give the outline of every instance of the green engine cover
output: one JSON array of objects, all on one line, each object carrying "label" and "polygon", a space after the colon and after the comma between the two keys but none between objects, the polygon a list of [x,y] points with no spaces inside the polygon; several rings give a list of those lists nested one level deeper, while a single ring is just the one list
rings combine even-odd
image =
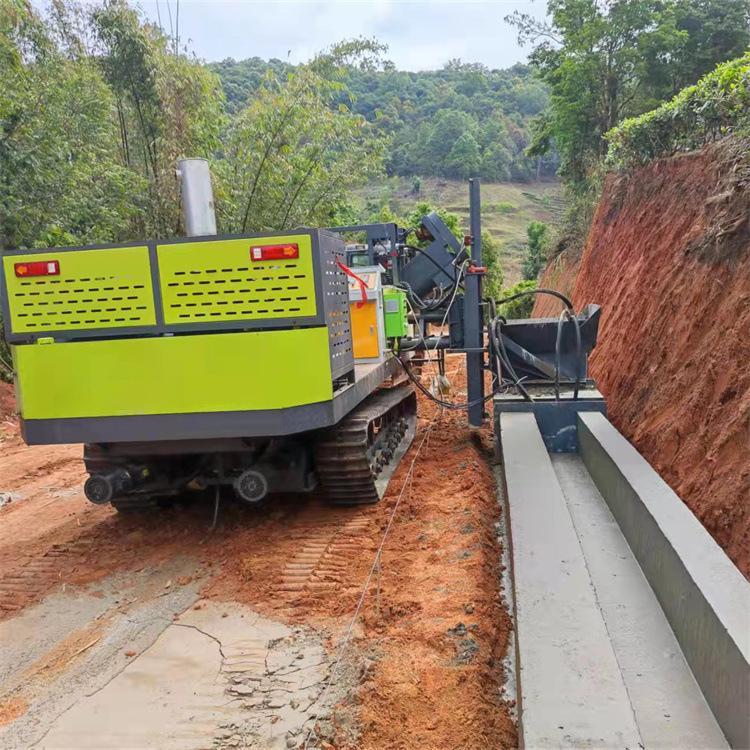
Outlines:
[{"label": "green engine cover", "polygon": [[408,334],[406,291],[390,286],[385,286],[383,291],[385,326],[385,334],[387,338],[400,338]]}]

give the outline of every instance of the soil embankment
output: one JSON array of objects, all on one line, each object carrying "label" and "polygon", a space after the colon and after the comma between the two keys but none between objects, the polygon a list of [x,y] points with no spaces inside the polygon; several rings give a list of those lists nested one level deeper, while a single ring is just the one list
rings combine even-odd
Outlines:
[{"label": "soil embankment", "polygon": [[[608,178],[582,257],[563,256],[551,262],[540,283],[572,294],[576,307],[592,301],[603,306],[599,343],[591,358],[591,370],[607,399],[610,417],[689,506],[746,576],[750,576],[750,299],[750,166],[746,159],[747,145],[730,140],[695,153],[661,160],[628,175]],[[559,309],[544,301],[537,304],[534,315],[556,315]]]}]

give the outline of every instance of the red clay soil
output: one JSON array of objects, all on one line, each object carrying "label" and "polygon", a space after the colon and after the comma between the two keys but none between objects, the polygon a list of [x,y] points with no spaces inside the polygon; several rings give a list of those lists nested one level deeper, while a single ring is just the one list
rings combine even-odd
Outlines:
[{"label": "red clay soil", "polygon": [[[195,557],[209,576],[203,594],[218,601],[242,601],[277,619],[321,629],[330,634],[330,649],[335,650],[353,615],[378,545],[423,437],[429,432],[415,463],[412,479],[404,493],[382,557],[379,599],[376,584],[369,589],[346,661],[355,689],[335,713],[336,739],[325,748],[461,749],[516,748],[517,738],[511,707],[502,696],[503,660],[513,628],[500,596],[501,551],[495,530],[499,509],[491,467],[491,434],[470,432],[462,412],[438,414],[432,404],[421,399],[419,433],[393,478],[387,495],[377,506],[331,507],[314,498],[277,499],[257,509],[225,501],[217,530],[210,534],[211,503],[197,501],[188,507],[122,517],[107,507],[90,505],[82,496],[83,471],[80,446],[27,447],[21,442],[15,425],[0,438],[0,491],[15,498],[0,510],[0,620],[54,592],[88,584],[116,570],[138,570],[182,555]],[[16,707],[0,707],[0,721]]]},{"label": "red clay soil", "polygon": [[281,509],[254,529],[236,532],[223,544],[219,561],[222,571],[204,593],[213,598],[243,601],[279,620],[322,625],[342,634],[351,620],[379,542],[425,432],[429,431],[402,499],[382,557],[379,601],[375,582],[371,586],[355,631],[355,649],[365,656],[360,665],[361,685],[342,710],[342,715],[355,714],[357,727],[354,740],[348,727],[342,727],[335,747],[349,750],[468,749],[516,747],[517,737],[510,706],[502,699],[503,662],[513,625],[500,597],[500,551],[494,526],[500,515],[491,464],[492,435],[468,431],[463,412],[437,414],[434,406],[420,397],[420,431],[393,478],[386,496],[377,506],[335,508],[314,504],[294,516]]},{"label": "red clay soil", "polygon": [[10,419],[13,417],[16,408],[12,385],[1,380],[0,381],[0,423]]},{"label": "red clay soil", "polygon": [[[750,578],[750,285],[750,167],[746,161],[747,145],[729,141],[695,153],[657,162],[627,177],[608,179],[577,272],[573,292],[576,306],[595,301],[603,306],[599,343],[591,359],[592,372],[608,401],[610,417],[682,498],[744,574]],[[576,262],[568,262],[562,276],[563,288],[575,278]],[[554,268],[541,280],[545,285],[553,281]],[[539,305],[534,314],[549,314],[549,310]]]},{"label": "red clay soil", "polygon": [[[573,296],[580,260],[581,251],[570,248],[560,253],[548,263],[540,280],[539,286],[556,290],[569,297]],[[548,295],[540,295],[536,297],[533,312],[534,317],[558,317],[562,309],[562,305],[560,301]]]}]

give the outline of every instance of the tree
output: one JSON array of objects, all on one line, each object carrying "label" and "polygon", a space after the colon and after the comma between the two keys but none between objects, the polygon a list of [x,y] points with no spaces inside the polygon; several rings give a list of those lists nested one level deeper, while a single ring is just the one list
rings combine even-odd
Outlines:
[{"label": "tree", "polygon": [[550,243],[550,236],[548,226],[542,222],[536,221],[531,221],[527,228],[527,236],[528,240],[524,257],[522,264],[522,275],[525,280],[536,280],[540,272],[546,264],[547,260],[547,253]]},{"label": "tree", "polygon": [[[525,295],[513,301],[503,304],[498,307],[499,314],[509,319],[521,319],[530,317],[533,310],[535,299],[535,295]],[[502,291],[501,299],[509,298],[522,292],[530,291],[536,288],[537,284],[536,280],[522,280],[511,287]]]},{"label": "tree", "polygon": [[750,43],[750,0],[680,0],[675,6],[675,26],[686,35],[679,59],[675,61],[676,72],[671,90],[667,91],[663,98],[668,98],[686,86],[694,83],[702,76],[714,68],[718,63],[738,57],[745,53]]},{"label": "tree", "polygon": [[477,174],[480,166],[480,150],[477,142],[473,135],[469,132],[464,132],[454,144],[444,161],[444,171],[447,176],[455,177],[465,179],[473,175]]},{"label": "tree", "polygon": [[471,117],[466,113],[456,110],[444,110],[439,113],[432,126],[426,147],[427,151],[426,155],[436,166],[441,174],[448,176],[448,157],[459,139],[466,134],[471,134],[475,124]]},{"label": "tree", "polygon": [[120,157],[125,166],[141,176],[147,189],[139,234],[161,237],[175,234],[179,228],[178,186],[174,170],[176,160],[184,155],[209,157],[219,145],[219,136],[223,123],[223,99],[218,77],[196,61],[176,53],[175,44],[152,26],[141,23],[139,16],[124,0],[108,0],[93,12],[90,20],[100,46],[97,51],[105,77],[115,97],[120,140]]},{"label": "tree", "polygon": [[587,179],[606,151],[607,145],[603,135],[624,118],[644,112],[685,84],[694,82],[700,75],[745,47],[750,41],[750,0],[583,0],[548,0],[548,21],[541,22],[528,15],[517,12],[506,19],[518,28],[520,42],[534,44],[530,59],[540,76],[550,87],[551,95],[549,107],[535,129],[529,155],[544,155],[555,145],[561,156],[561,173],[571,186],[586,186]]},{"label": "tree", "polygon": [[0,28],[0,119],[0,243],[6,247],[29,247],[114,240],[120,237],[137,211],[137,205],[131,198],[138,191],[138,180],[117,162],[114,101],[94,61],[87,59],[71,60],[60,53],[44,23],[26,6],[18,3],[13,13],[5,5]]},{"label": "tree", "polygon": [[303,225],[328,225],[350,189],[382,171],[384,145],[362,117],[352,113],[343,105],[337,109],[330,108],[330,98],[339,88],[320,76],[312,68],[302,68],[282,82],[270,75],[249,106],[231,124],[225,140],[225,159],[217,165],[217,206],[223,227],[228,231],[241,232],[269,229],[285,229]]}]

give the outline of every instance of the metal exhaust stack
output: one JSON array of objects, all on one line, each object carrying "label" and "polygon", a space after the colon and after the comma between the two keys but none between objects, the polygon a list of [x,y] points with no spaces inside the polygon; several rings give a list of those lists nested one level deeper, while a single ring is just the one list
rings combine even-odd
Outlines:
[{"label": "metal exhaust stack", "polygon": [[191,237],[213,236],[217,234],[217,229],[212,186],[209,165],[207,159],[197,158],[187,158],[178,161],[177,175],[181,185],[181,200],[183,219],[186,236]]}]

